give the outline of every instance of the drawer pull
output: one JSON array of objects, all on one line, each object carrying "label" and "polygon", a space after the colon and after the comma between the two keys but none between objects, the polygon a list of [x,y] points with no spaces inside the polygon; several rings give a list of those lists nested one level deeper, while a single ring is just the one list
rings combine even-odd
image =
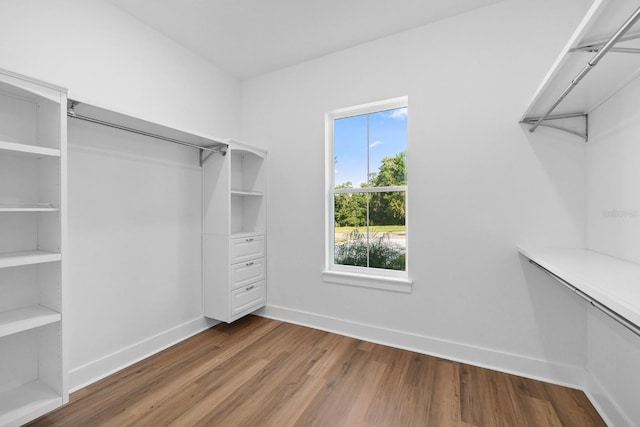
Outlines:
[{"label": "drawer pull", "polygon": [[248,262],[244,265],[248,267],[249,266],[251,266],[255,264],[255,262],[251,261],[253,262]]},{"label": "drawer pull", "polygon": [[245,242],[251,242],[255,240],[254,238],[249,238],[245,239]]},{"label": "drawer pull", "polygon": [[256,286],[252,285],[247,287],[246,286],[245,290],[248,291],[254,288]]}]

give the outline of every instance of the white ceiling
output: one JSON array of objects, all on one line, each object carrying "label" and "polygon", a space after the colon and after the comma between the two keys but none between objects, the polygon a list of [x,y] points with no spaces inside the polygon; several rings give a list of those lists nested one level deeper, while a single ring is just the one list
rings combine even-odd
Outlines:
[{"label": "white ceiling", "polygon": [[501,0],[262,0],[107,0],[116,6],[219,67],[240,78],[247,78],[288,66],[399,32],[495,3]]}]

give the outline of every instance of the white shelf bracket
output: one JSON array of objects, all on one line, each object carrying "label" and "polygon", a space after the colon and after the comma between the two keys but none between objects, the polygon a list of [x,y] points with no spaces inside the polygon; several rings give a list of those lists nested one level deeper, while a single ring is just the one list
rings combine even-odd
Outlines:
[{"label": "white shelf bracket", "polygon": [[[575,113],[573,114],[552,115],[545,117],[541,122],[539,117],[528,117],[519,122],[521,123],[533,126],[534,125],[556,129],[573,134],[582,138],[588,143],[588,114],[584,113]],[[551,123],[551,121],[572,119],[577,118],[584,118],[584,128],[583,133],[572,128]],[[536,129],[530,129],[531,132]]]},{"label": "white shelf bracket", "polygon": [[200,160],[199,162],[201,167],[205,164],[207,160],[211,155],[215,153],[219,154],[223,156],[226,156],[228,149],[228,145],[227,147],[226,145],[215,149],[217,150],[214,151],[201,149],[200,152]]}]

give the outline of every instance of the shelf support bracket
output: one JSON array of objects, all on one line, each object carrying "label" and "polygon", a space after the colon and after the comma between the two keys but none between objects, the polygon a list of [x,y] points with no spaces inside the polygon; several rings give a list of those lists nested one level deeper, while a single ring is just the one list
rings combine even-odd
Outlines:
[{"label": "shelf support bracket", "polygon": [[[570,113],[572,114],[550,115],[541,120],[540,117],[528,117],[522,120],[520,123],[530,125],[534,125],[556,129],[567,132],[582,138],[588,143],[588,114],[584,113]],[[570,128],[554,124],[548,121],[578,118],[584,118],[584,131],[580,132]]]},{"label": "shelf support bracket", "polygon": [[224,146],[218,148],[214,151],[202,149],[200,149],[200,158],[199,162],[201,167],[203,166],[209,157],[215,153],[217,153],[223,156],[226,156],[228,150],[228,146],[224,145]]}]

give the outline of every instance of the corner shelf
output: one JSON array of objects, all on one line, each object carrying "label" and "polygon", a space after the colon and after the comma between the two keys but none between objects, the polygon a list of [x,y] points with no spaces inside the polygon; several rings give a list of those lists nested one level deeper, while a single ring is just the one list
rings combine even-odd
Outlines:
[{"label": "corner shelf", "polygon": [[62,317],[60,313],[39,305],[0,312],[0,338],[13,334],[25,331],[60,321]]},{"label": "corner shelf", "polygon": [[0,151],[3,151],[13,155],[32,158],[55,157],[60,157],[60,150],[56,149],[32,145],[2,141],[0,139]]},{"label": "corner shelf", "polygon": [[12,252],[0,254],[0,268],[4,268],[28,265],[36,264],[59,261],[62,259],[61,254],[37,250],[32,251]]},{"label": "corner shelf", "polygon": [[640,29],[636,22],[640,16],[640,8],[635,0],[595,0],[591,7],[538,88],[530,104],[520,122],[531,126],[529,130],[533,132],[537,126],[551,127],[572,133],[588,140],[588,115],[615,94],[640,75]]},{"label": "corner shelf", "polygon": [[640,265],[593,251],[588,249],[532,248],[519,247],[519,252],[537,266],[590,303],[616,320],[636,334],[640,334]]}]

